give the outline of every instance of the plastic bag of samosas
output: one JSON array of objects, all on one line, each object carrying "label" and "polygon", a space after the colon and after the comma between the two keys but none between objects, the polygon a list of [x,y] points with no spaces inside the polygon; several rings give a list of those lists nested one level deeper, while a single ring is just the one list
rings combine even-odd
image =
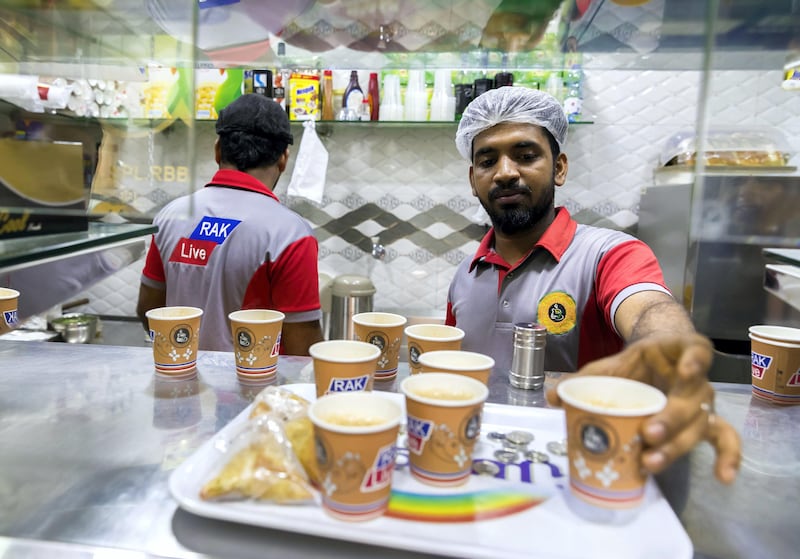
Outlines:
[{"label": "plastic bag of samosas", "polygon": [[318,477],[313,439],[313,427],[307,415],[308,402],[289,391],[278,387],[268,387],[256,397],[248,420],[232,439],[221,444],[220,466],[213,477],[201,488],[200,497],[205,500],[222,500],[253,499],[284,504],[298,504],[313,502],[315,495],[312,488]]}]

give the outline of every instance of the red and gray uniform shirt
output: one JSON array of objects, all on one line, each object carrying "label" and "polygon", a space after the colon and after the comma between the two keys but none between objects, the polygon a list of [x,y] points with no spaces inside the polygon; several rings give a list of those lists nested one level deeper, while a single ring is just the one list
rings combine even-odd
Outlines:
[{"label": "red and gray uniform shirt", "polygon": [[249,174],[234,170],[220,170],[203,190],[170,202],[153,219],[158,228],[148,253],[141,282],[149,286],[166,290],[166,305],[171,306],[195,306],[204,309],[200,331],[200,349],[232,351],[233,347],[228,318],[230,312],[241,309],[260,308],[278,310],[286,314],[285,323],[312,321],[321,319],[317,266],[318,244],[308,223],[280,202],[268,188]]},{"label": "red and gray uniform shirt", "polygon": [[495,359],[497,372],[510,369],[513,352],[513,325],[519,322],[538,322],[548,329],[545,353],[545,369],[552,371],[574,371],[590,361],[616,353],[624,344],[614,325],[613,317],[622,301],[633,293],[650,290],[671,293],[665,286],[661,269],[654,254],[646,244],[622,232],[579,224],[572,220],[566,208],[557,208],[556,217],[529,254],[513,267],[493,250],[494,230],[489,230],[473,258],[461,263],[449,288],[446,322],[465,331],[462,349],[487,354]]}]

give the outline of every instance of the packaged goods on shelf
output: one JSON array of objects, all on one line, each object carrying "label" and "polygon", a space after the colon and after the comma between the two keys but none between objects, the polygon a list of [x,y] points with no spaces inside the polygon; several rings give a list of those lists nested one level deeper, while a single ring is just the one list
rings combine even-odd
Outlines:
[{"label": "packaged goods on shelf", "polygon": [[302,121],[305,120],[319,120],[321,115],[320,76],[316,74],[306,73],[292,73],[289,80],[289,84],[288,107],[290,120]]}]

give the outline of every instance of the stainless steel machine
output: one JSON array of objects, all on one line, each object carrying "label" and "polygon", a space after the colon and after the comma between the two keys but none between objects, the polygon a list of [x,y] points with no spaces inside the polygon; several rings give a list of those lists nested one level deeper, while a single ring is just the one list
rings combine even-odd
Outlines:
[{"label": "stainless steel machine", "polygon": [[712,381],[750,382],[750,369],[748,327],[755,324],[772,324],[800,327],[800,312],[764,289],[765,266],[772,261],[763,249],[800,247],[800,179],[795,168],[783,165],[757,166],[723,164],[706,166],[703,175],[695,176],[694,166],[662,167],[655,172],[654,184],[643,191],[640,206],[638,236],[652,247],[662,266],[668,286],[688,309],[698,330],[712,339],[718,354],[711,372]]}]

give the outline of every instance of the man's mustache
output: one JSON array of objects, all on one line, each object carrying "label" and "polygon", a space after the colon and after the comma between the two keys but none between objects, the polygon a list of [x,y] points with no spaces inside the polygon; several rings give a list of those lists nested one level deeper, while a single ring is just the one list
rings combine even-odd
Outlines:
[{"label": "man's mustache", "polygon": [[489,200],[495,200],[501,197],[517,194],[527,195],[531,193],[530,189],[526,186],[517,184],[512,186],[498,186],[490,190],[489,195]]}]

